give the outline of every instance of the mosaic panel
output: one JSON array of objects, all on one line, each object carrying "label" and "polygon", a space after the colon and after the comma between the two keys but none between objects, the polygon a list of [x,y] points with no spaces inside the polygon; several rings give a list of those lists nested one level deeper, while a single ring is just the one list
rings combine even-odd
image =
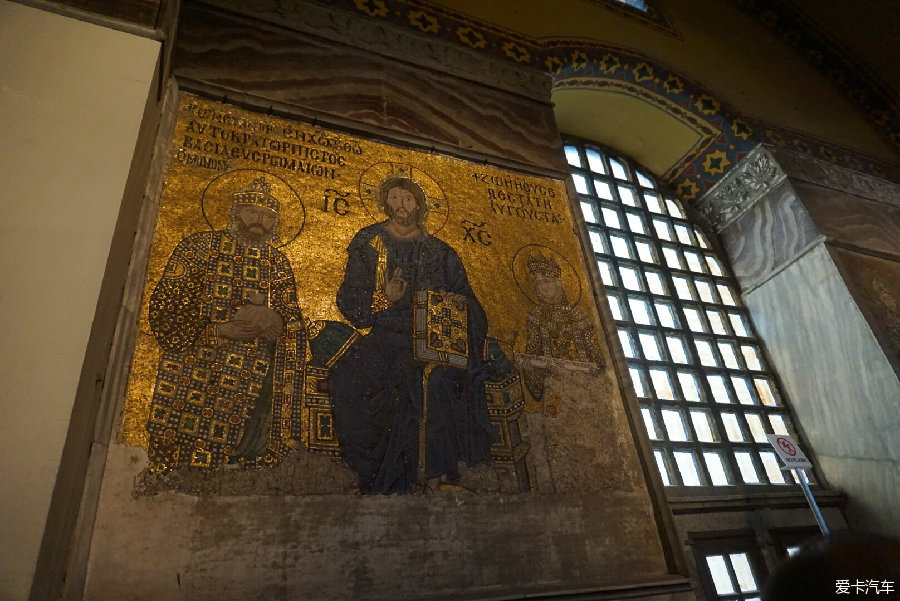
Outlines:
[{"label": "mosaic panel", "polygon": [[636,455],[609,368],[563,182],[516,174],[435,154],[378,143],[185,95],[180,105],[145,286],[140,325],[121,434],[123,443],[147,449],[148,465],[136,482],[139,494],[176,490],[198,494],[359,492],[377,494],[446,490],[517,492],[597,489],[630,490],[642,485]]}]

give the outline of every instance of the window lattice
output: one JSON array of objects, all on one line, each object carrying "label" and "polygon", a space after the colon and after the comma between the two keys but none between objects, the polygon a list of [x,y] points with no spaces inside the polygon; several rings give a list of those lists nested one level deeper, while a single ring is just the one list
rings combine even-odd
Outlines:
[{"label": "window lattice", "polygon": [[646,11],[647,9],[646,4],[644,0],[615,0],[621,3],[635,8],[639,10]]},{"label": "window lattice", "polygon": [[689,220],[680,202],[658,185],[654,178],[626,159],[581,142],[570,142],[564,147],[595,256],[661,477],[666,487],[782,485],[794,481],[781,467],[765,436],[769,433],[794,435],[788,412],[726,264],[717,255],[704,232]]},{"label": "window lattice", "polygon": [[752,534],[744,535],[726,535],[720,536],[710,533],[713,537],[697,539],[689,534],[699,574],[699,580],[704,590],[706,599],[720,601],[760,601],[763,582],[768,576],[763,558]]}]

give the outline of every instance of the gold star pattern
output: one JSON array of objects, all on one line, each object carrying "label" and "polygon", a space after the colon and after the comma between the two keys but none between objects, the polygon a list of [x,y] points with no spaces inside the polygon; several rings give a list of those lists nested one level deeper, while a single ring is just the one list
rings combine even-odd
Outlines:
[{"label": "gold star pattern", "polygon": [[563,65],[562,61],[558,57],[552,56],[548,56],[545,60],[544,64],[548,73],[556,75],[561,69]]},{"label": "gold star pattern", "polygon": [[664,89],[670,94],[676,94],[680,93],[684,91],[684,85],[681,79],[674,75],[670,75],[663,84]]},{"label": "gold star pattern", "polygon": [[720,149],[707,154],[703,163],[703,168],[708,174],[713,175],[724,173],[726,167],[731,164],[731,162],[723,150]]},{"label": "gold star pattern", "polygon": [[719,113],[721,105],[715,98],[707,94],[702,94],[693,105],[702,113],[707,115]]},{"label": "gold star pattern", "polygon": [[621,67],[621,63],[620,58],[610,53],[606,53],[602,58],[599,64],[601,70],[606,74],[611,74],[619,68]]},{"label": "gold star pattern", "polygon": [[689,179],[685,178],[677,187],[677,192],[679,197],[684,200],[692,200],[696,198],[699,192],[699,189],[695,183]]},{"label": "gold star pattern", "polygon": [[354,4],[357,10],[364,12],[370,16],[375,17],[386,17],[389,11],[383,0],[354,0]]},{"label": "gold star pattern", "polygon": [[731,129],[735,136],[747,140],[753,135],[753,131],[746,122],[740,119],[736,119],[732,122]]},{"label": "gold star pattern", "polygon": [[648,80],[652,80],[654,77],[654,73],[653,68],[649,66],[646,62],[640,62],[632,71],[636,81],[639,82]]},{"label": "gold star pattern", "polygon": [[587,55],[583,52],[579,51],[575,51],[572,55],[572,66],[575,70],[579,70],[584,69],[587,65],[588,59]]},{"label": "gold star pattern", "polygon": [[459,27],[456,32],[459,39],[464,43],[475,49],[480,49],[486,47],[487,41],[483,35],[469,27]]},{"label": "gold star pattern", "polygon": [[410,24],[416,27],[424,33],[438,33],[440,29],[439,23],[436,17],[431,16],[423,11],[413,10],[408,13],[408,17]]},{"label": "gold star pattern", "polygon": [[502,49],[507,56],[520,63],[530,62],[531,56],[527,49],[515,43],[516,42],[507,41],[502,45]]}]

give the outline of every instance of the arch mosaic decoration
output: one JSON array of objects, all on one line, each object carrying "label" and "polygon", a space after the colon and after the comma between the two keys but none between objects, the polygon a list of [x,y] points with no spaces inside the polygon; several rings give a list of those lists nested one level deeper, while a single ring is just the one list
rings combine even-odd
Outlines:
[{"label": "arch mosaic decoration", "polygon": [[[548,72],[554,77],[554,87],[574,85],[573,79],[578,78],[578,86],[604,86],[613,81],[627,82],[637,94],[640,88],[666,99],[665,106],[680,106],[678,119],[689,113],[718,127],[719,134],[701,157],[687,157],[661,178],[674,187],[682,199],[689,200],[701,196],[760,142],[807,153],[817,158],[889,179],[900,179],[899,167],[812,136],[770,124],[739,113],[730,108],[714,93],[697,82],[652,58],[624,48],[564,38],[539,40],[505,29],[487,24],[452,10],[419,0],[333,0],[327,4],[351,11],[501,59]],[[827,63],[832,80],[852,82],[852,87],[843,86],[851,99],[871,114],[875,127],[900,150],[900,118],[883,109],[891,104],[888,91],[840,57],[834,49],[822,55],[822,36],[791,34],[787,28],[801,26],[796,19],[779,18],[775,20],[786,41],[815,64]],[[767,12],[745,6],[747,2],[735,1],[762,21],[771,20]]]},{"label": "arch mosaic decoration", "polygon": [[702,124],[707,137],[699,149],[684,156],[679,164],[674,165],[662,177],[684,201],[695,199],[711,188],[730,167],[741,161],[758,142],[749,123],[728,108],[712,94],[707,92],[697,83],[643,55],[609,47],[571,50],[572,61],[555,72],[554,90],[571,86],[582,88],[602,88],[614,82],[627,83],[630,93],[693,125]]}]

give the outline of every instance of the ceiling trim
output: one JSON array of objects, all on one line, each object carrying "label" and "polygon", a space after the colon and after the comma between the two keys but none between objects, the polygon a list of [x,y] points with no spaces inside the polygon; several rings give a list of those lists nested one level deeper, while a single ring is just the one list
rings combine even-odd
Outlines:
[{"label": "ceiling trim", "polygon": [[[840,44],[811,18],[790,0],[732,0],[735,5],[803,57],[807,63],[841,90],[879,130],[891,143],[896,150],[900,148],[900,94],[892,89],[848,49]],[[852,3],[848,3],[848,18],[852,19]],[[887,44],[897,40],[885,40]]]},{"label": "ceiling trim", "polygon": [[[589,40],[568,38],[538,39],[492,24],[481,22],[469,16],[425,0],[314,0],[319,4],[363,14],[373,19],[476,51],[482,54],[512,62],[518,65],[548,72],[558,78],[565,69],[577,71],[589,62],[602,61],[605,54],[641,56],[634,51]],[[766,125],[766,130],[773,134],[767,142],[776,144],[783,139],[789,148],[796,149],[808,145],[815,152],[823,149],[816,157],[834,162],[835,157],[853,155],[859,157],[856,162],[872,173],[884,177],[896,177],[896,166],[876,158],[819,140],[811,144],[809,136],[800,136],[803,140],[797,139],[797,132]],[[882,111],[869,117],[877,130],[900,152],[900,115]],[[855,78],[860,84],[852,88],[840,87],[858,106],[861,99],[883,98],[882,89],[875,81]],[[723,101],[683,74],[676,75],[697,99],[707,96],[723,107]],[[785,33],[785,41],[809,61],[811,51],[793,40],[820,40],[813,35]],[[732,112],[723,116],[726,121],[738,120],[749,127],[752,118]],[[657,69],[661,67],[674,74],[674,70],[644,56],[644,62]],[[792,23],[786,19],[777,22],[787,29]],[[731,0],[735,2],[755,4],[757,0]],[[765,0],[765,5],[782,0]],[[854,90],[864,90],[862,97]],[[760,12],[760,19],[769,18]]]}]

